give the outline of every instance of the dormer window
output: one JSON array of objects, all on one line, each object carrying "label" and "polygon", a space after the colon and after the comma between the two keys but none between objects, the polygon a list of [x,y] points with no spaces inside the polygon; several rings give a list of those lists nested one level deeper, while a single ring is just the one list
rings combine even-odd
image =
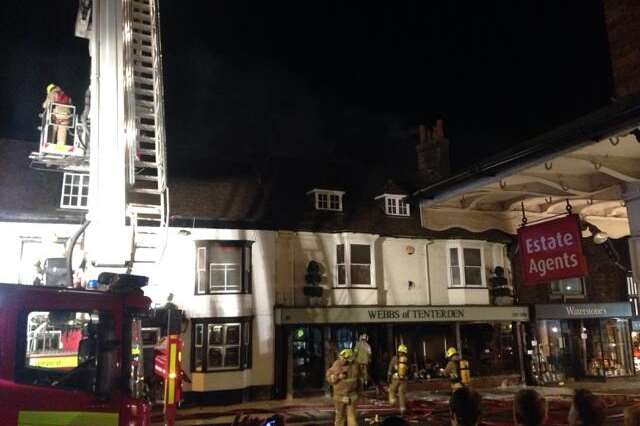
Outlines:
[{"label": "dormer window", "polygon": [[342,198],[345,192],[341,191],[314,189],[307,194],[314,194],[315,200],[315,206],[316,210],[342,211]]},{"label": "dormer window", "polygon": [[388,194],[384,194],[375,198],[377,199],[383,198],[384,202],[384,207],[386,215],[397,216],[410,216],[410,207],[406,200],[406,195]]}]

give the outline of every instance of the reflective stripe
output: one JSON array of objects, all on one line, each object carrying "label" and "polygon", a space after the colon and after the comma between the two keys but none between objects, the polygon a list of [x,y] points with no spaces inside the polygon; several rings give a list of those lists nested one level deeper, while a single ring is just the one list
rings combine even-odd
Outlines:
[{"label": "reflective stripe", "polygon": [[118,426],[118,413],[98,412],[55,411],[19,411],[18,426]]},{"label": "reflective stripe", "polygon": [[69,356],[47,356],[33,357],[29,358],[29,366],[34,367],[54,369],[63,368],[73,368],[77,366],[78,362],[78,356],[74,354]]},{"label": "reflective stripe", "polygon": [[169,384],[168,395],[168,404],[174,404],[175,402],[176,371],[177,357],[177,346],[174,342],[170,345],[169,368],[169,375],[167,380]]}]

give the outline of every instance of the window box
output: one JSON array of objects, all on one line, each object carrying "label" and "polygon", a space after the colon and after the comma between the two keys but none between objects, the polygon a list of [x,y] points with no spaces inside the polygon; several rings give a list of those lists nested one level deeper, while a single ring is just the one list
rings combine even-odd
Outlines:
[{"label": "window box", "polygon": [[196,273],[195,294],[246,294],[251,293],[251,245],[252,241],[196,241]]},{"label": "window box", "polygon": [[242,370],[251,368],[251,339],[252,321],[250,317],[235,318],[192,319],[192,372],[213,372],[235,370]]}]

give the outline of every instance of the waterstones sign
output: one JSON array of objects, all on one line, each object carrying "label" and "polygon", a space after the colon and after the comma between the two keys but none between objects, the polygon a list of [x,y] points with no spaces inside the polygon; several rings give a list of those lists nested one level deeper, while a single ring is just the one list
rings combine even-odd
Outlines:
[{"label": "waterstones sign", "polygon": [[590,303],[586,304],[541,304],[535,305],[535,315],[536,319],[561,319],[584,318],[630,317],[632,315],[630,303]]},{"label": "waterstones sign", "polygon": [[544,283],[555,280],[587,276],[587,264],[582,251],[581,235],[578,225],[577,215],[569,215],[560,219],[545,222],[529,226],[524,226],[518,229],[518,245],[522,262],[522,275],[524,284],[531,284]]},{"label": "waterstones sign", "polygon": [[484,321],[528,321],[529,317],[528,308],[519,306],[435,306],[371,307],[357,307],[276,308],[276,324],[303,324],[378,323],[411,322],[417,323],[426,322]]}]

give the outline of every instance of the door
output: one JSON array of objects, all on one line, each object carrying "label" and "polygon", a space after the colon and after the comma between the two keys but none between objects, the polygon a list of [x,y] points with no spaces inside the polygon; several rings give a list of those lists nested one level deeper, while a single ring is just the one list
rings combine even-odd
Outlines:
[{"label": "door", "polygon": [[293,387],[294,394],[295,396],[321,392],[324,384],[324,349],[322,329],[316,326],[301,326],[293,329],[292,344],[293,342]]},{"label": "door", "polygon": [[64,426],[117,426],[119,421],[119,395],[113,392],[109,398],[99,399],[94,391],[98,377],[98,361],[106,359],[97,350],[106,343],[103,335],[113,336],[105,331],[108,316],[97,311],[59,310],[42,310],[24,312],[18,316],[16,331],[17,348],[15,352],[15,365],[13,381],[0,381],[0,393],[10,396],[1,398],[7,405],[3,407],[0,401],[0,411],[9,425],[16,424],[23,426],[49,425]]}]

